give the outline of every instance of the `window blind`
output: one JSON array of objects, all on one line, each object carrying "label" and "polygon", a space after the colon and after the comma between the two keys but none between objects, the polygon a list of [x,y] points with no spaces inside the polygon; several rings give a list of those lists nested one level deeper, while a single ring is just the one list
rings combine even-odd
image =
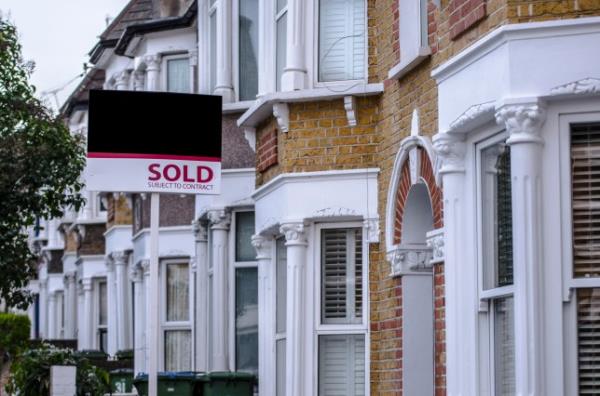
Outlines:
[{"label": "window blind", "polygon": [[600,122],[590,124],[576,124],[571,127],[571,152],[572,200],[573,268],[575,277],[595,277],[600,276]]},{"label": "window blind", "polygon": [[600,288],[591,288],[589,289],[578,289],[577,294],[578,330],[578,363],[579,395],[596,395],[600,393]]},{"label": "window blind", "polygon": [[319,12],[319,81],[336,81],[362,79],[365,73],[366,42],[365,35],[365,5],[364,0],[321,0]]},{"label": "window blind", "polygon": [[167,92],[190,93],[190,77],[189,58],[182,58],[180,59],[171,59],[167,61]]},{"label": "window blind", "polygon": [[182,263],[180,264],[167,264],[166,275],[166,301],[167,305],[166,310],[166,320],[170,322],[185,321],[189,320],[189,278],[188,263]]},{"label": "window blind", "polygon": [[328,335],[319,337],[319,396],[357,396],[365,394],[365,341],[363,335]]},{"label": "window blind", "polygon": [[326,324],[338,323],[343,324],[360,323],[362,315],[362,252],[361,241],[362,237],[360,229],[324,229],[322,233],[322,258],[321,263],[322,267],[321,282],[322,290],[321,302],[322,322]]},{"label": "window blind", "polygon": [[245,0],[239,2],[239,100],[255,100],[258,92],[258,23],[259,22],[258,13],[259,7],[258,0]]},{"label": "window blind", "polygon": [[165,331],[165,371],[187,371],[191,369],[191,359],[192,355],[191,350],[191,331],[187,330],[174,330],[170,331]]},{"label": "window blind", "polygon": [[505,396],[514,395],[516,386],[515,367],[515,345],[514,322],[514,302],[512,297],[507,297],[493,300],[494,324],[494,341],[495,395],[500,396]]}]

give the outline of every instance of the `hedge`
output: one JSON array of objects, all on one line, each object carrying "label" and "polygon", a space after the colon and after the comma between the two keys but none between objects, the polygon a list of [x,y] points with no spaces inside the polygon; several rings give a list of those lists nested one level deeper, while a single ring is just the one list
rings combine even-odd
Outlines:
[{"label": "hedge", "polygon": [[28,316],[9,313],[0,313],[0,356],[7,354],[12,357],[16,355],[19,351],[25,347],[30,337],[30,330],[31,326]]}]

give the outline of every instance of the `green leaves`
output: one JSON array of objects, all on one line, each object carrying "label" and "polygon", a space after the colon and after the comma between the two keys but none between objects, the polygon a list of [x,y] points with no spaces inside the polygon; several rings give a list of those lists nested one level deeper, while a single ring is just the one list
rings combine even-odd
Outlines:
[{"label": "green leaves", "polygon": [[25,347],[29,339],[30,329],[30,321],[28,317],[24,315],[20,315],[9,313],[0,313],[0,363],[2,363],[1,358],[5,352],[10,356],[15,356],[21,349]]},{"label": "green leaves", "polygon": [[35,218],[50,218],[62,216],[65,208],[72,207],[78,210],[84,202],[79,193],[84,185],[78,180],[85,164],[85,154],[82,136],[72,136],[63,121],[55,116],[34,95],[35,90],[27,81],[33,64],[23,62],[15,28],[12,24],[0,18],[0,203],[0,274],[0,296],[10,306],[24,308],[30,303],[30,296],[22,289],[36,272],[36,257],[28,247],[26,229],[34,224]]}]

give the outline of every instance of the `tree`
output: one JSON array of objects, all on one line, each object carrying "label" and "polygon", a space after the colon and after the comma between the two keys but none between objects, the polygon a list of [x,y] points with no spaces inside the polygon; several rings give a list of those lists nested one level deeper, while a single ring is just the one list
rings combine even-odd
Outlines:
[{"label": "tree", "polygon": [[79,178],[85,163],[84,149],[81,136],[72,136],[63,122],[35,97],[35,88],[28,82],[33,66],[23,62],[15,26],[0,16],[0,297],[10,306],[25,309],[31,301],[31,296],[24,288],[29,280],[36,275],[36,254],[28,247],[27,228],[34,226],[36,218],[49,218],[61,217],[65,208],[72,207],[78,210],[84,201],[80,194],[82,186]]}]

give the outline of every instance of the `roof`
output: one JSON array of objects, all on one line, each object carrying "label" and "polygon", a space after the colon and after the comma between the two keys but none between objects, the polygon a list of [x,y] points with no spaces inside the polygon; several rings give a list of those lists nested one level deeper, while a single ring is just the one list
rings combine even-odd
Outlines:
[{"label": "roof", "polygon": [[89,100],[89,91],[92,89],[102,89],[105,79],[105,74],[104,70],[93,68],[88,71],[88,72],[66,100],[61,108],[59,112],[62,117],[69,117],[73,111],[81,107],[87,107]]}]

